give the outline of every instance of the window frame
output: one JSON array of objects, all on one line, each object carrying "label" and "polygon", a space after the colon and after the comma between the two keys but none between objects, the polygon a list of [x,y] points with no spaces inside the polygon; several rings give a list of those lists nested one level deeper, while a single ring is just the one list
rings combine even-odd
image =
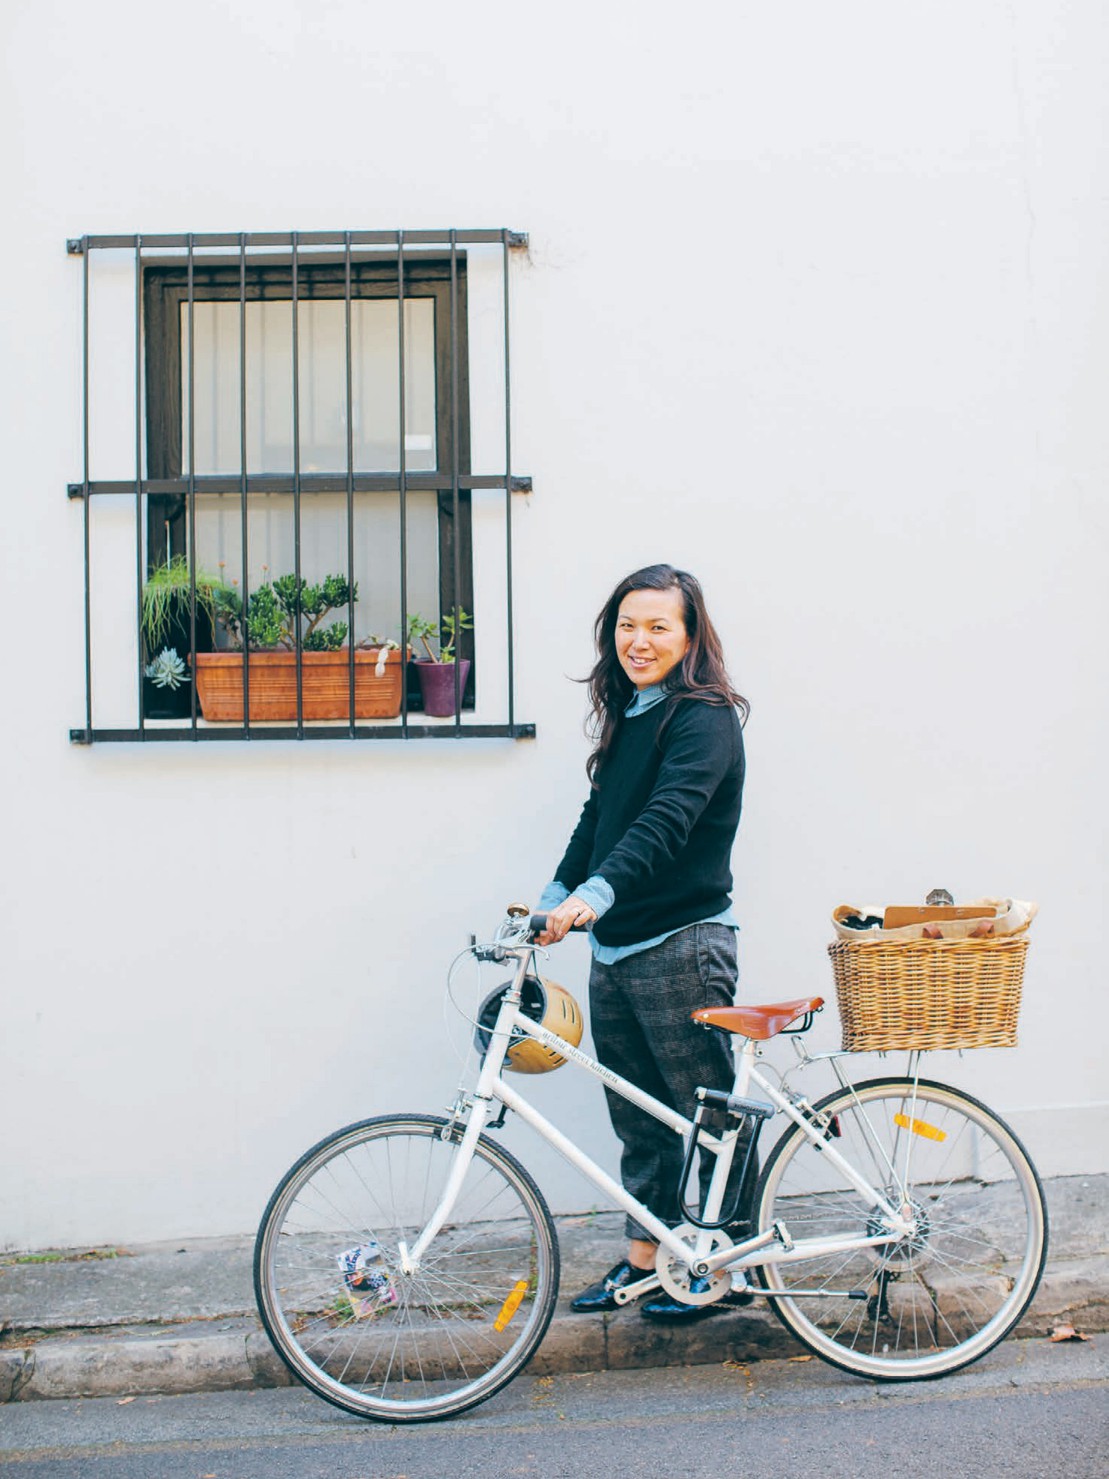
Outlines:
[{"label": "window frame", "polygon": [[[147,260],[142,280],[145,363],[147,477],[151,481],[185,482],[181,310],[191,302],[293,301],[293,264],[289,258],[244,264],[236,257],[203,258],[189,266],[179,258]],[[471,473],[469,399],[466,253],[456,252],[455,281],[456,349],[452,399],[451,258],[433,252],[405,253],[403,264],[404,298],[430,298],[434,305],[434,365],[436,404],[436,469],[405,477],[437,483],[438,525],[438,582],[440,615],[452,610],[455,603],[455,499],[451,488],[454,470],[463,478]],[[183,491],[149,496],[147,512],[148,563],[153,566],[165,560],[167,528],[174,549],[188,547],[188,497]],[[378,253],[350,255],[350,299],[398,300],[398,255]],[[342,254],[322,254],[297,264],[296,302],[346,299],[346,260]],[[469,488],[458,488],[458,606],[473,611],[472,498]],[[472,662],[463,708],[473,710],[476,679],[472,633],[461,632],[458,653]],[[419,711],[422,699],[414,671],[407,670],[407,709]],[[393,479],[400,487],[400,467],[373,471],[375,479]],[[302,493],[310,493],[320,480],[302,473],[297,478]],[[245,474],[283,483],[294,475],[251,474],[249,467]],[[346,469],[335,469],[322,479],[325,484],[346,477]],[[455,469],[453,442],[454,425],[458,427],[458,461]]]},{"label": "window frame", "polygon": [[[513,494],[532,492],[532,478],[513,472],[510,307],[510,258],[529,249],[529,234],[503,227],[488,229],[450,229],[87,234],[66,239],[66,255],[80,262],[82,472],[79,481],[67,483],[67,498],[81,504],[84,572],[84,724],[69,730],[69,742],[86,747],[100,742],[290,740],[386,740],[534,738],[536,725],[516,718],[513,598]],[[486,717],[463,724],[460,704],[450,725],[410,713],[403,699],[398,723],[351,720],[340,729],[331,723],[304,722],[301,711],[301,644],[297,638],[297,716],[295,724],[243,721],[241,728],[221,721],[201,723],[194,686],[191,721],[184,725],[146,722],[143,703],[142,590],[148,568],[148,500],[171,495],[185,498],[188,558],[195,564],[197,500],[208,494],[239,494],[245,528],[250,494],[292,494],[296,569],[300,562],[301,494],[346,492],[349,530],[355,496],[364,492],[399,492],[402,514],[401,611],[408,611],[404,590],[404,512],[406,492],[448,492],[457,527],[469,516],[472,490],[498,491],[502,496],[504,567],[499,601],[482,613],[482,631],[503,621],[503,677],[492,691],[493,711]],[[503,456],[493,449],[486,471],[467,472],[456,455],[448,472],[408,471],[402,434],[399,473],[352,473],[349,447],[346,474],[301,473],[294,435],[294,475],[247,474],[196,477],[193,468],[184,478],[156,478],[143,466],[146,438],[143,268],[158,263],[186,269],[189,295],[194,302],[195,275],[206,267],[275,262],[274,253],[292,265],[294,301],[300,297],[298,275],[306,265],[341,260],[346,268],[356,256],[395,267],[398,300],[402,293],[408,266],[423,254],[450,266],[451,410],[460,451],[471,421],[460,417],[469,361],[459,356],[459,298],[465,278],[458,272],[469,250],[495,248],[503,300],[502,353]],[[90,464],[93,430],[92,260],[102,256],[110,262],[104,281],[118,302],[118,281],[112,277],[121,251],[133,262],[133,462],[130,476],[119,466],[121,446],[117,435],[110,457],[119,471],[94,478]],[[133,504],[134,637],[139,645],[134,671],[137,718],[95,723],[93,678],[102,644],[114,650],[121,630],[117,618],[105,625],[93,600],[94,579],[99,586],[102,561],[93,551],[93,523],[115,541],[122,530],[118,518],[121,501]],[[455,540],[439,573],[454,567],[450,602],[441,601],[441,614],[462,602],[461,539]],[[108,657],[108,704],[118,709],[123,692],[118,654]],[[120,323],[118,305],[105,330],[112,364],[117,366]],[[121,568],[115,556],[106,583],[118,586]],[[482,357],[491,347],[483,309]],[[106,505],[118,512],[101,520],[93,511]],[[482,392],[482,425],[486,426],[488,388]],[[402,398],[404,334],[399,335]],[[293,373],[293,402],[298,405],[297,372]],[[463,655],[473,640],[464,638],[458,647]],[[482,536],[483,566],[490,553]],[[504,718],[495,717],[504,697]],[[352,699],[355,663],[350,662]]]}]

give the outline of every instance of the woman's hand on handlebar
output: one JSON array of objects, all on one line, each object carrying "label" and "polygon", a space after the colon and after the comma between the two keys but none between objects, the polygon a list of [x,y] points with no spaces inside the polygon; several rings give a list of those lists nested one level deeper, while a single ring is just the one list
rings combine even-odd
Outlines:
[{"label": "woman's hand on handlebar", "polygon": [[545,946],[558,942],[573,928],[586,929],[597,917],[596,912],[587,904],[575,895],[571,895],[547,913],[547,929],[537,937],[536,943]]}]

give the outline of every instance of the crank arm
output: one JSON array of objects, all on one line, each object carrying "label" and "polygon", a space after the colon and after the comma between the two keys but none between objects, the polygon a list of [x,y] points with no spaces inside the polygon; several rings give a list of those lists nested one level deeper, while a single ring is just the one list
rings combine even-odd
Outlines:
[{"label": "crank arm", "polygon": [[652,1273],[643,1279],[632,1284],[625,1285],[612,1291],[613,1300],[618,1306],[622,1306],[636,1299],[661,1287],[661,1283],[656,1274]]}]

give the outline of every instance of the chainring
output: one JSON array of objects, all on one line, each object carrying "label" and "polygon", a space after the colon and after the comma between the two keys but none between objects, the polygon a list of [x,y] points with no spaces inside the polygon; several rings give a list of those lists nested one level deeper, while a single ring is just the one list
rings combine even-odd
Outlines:
[{"label": "chainring", "polygon": [[[663,1289],[680,1302],[694,1306],[705,1306],[716,1302],[732,1288],[732,1275],[727,1269],[697,1279],[697,1284],[703,1284],[705,1288],[694,1291],[691,1287],[694,1277],[689,1268],[660,1244],[656,1257],[656,1272]],[[715,1252],[733,1246],[733,1240],[721,1230],[711,1232],[710,1252]],[[688,1222],[672,1229],[676,1236],[690,1242],[701,1235],[701,1231]]]}]

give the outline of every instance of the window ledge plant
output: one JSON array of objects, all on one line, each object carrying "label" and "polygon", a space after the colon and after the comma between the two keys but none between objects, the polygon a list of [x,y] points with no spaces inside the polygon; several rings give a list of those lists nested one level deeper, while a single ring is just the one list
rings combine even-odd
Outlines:
[{"label": "window ledge plant", "polygon": [[198,657],[197,691],[206,720],[242,722],[245,709],[244,696],[248,689],[250,721],[295,721],[297,714],[297,647],[299,635],[301,713],[305,720],[350,719],[350,673],[353,659],[355,718],[395,717],[400,708],[401,666],[397,643],[366,638],[351,654],[348,621],[325,621],[332,612],[348,608],[358,597],[357,587],[340,574],[328,575],[316,585],[290,574],[264,581],[250,593],[245,609],[235,582],[223,587],[216,596],[214,613],[231,649]]},{"label": "window ledge plant", "polygon": [[[426,656],[414,658],[420,684],[425,714],[447,718],[456,714],[456,698],[465,693],[471,664],[470,659],[457,656],[457,640],[460,633],[473,631],[473,618],[463,609],[459,607],[457,624],[453,612],[444,615],[437,625],[424,619],[419,613],[410,614],[408,621],[408,636],[411,644],[421,643]],[[433,638],[438,647],[432,646]]]},{"label": "window ledge plant", "polygon": [[198,652],[210,650],[215,644],[217,599],[227,590],[222,578],[198,568],[194,584],[187,558],[179,554],[152,568],[141,589],[140,626],[143,649],[143,710],[145,718],[183,718],[191,715],[192,699],[188,686],[193,678],[189,664],[194,643]]}]

